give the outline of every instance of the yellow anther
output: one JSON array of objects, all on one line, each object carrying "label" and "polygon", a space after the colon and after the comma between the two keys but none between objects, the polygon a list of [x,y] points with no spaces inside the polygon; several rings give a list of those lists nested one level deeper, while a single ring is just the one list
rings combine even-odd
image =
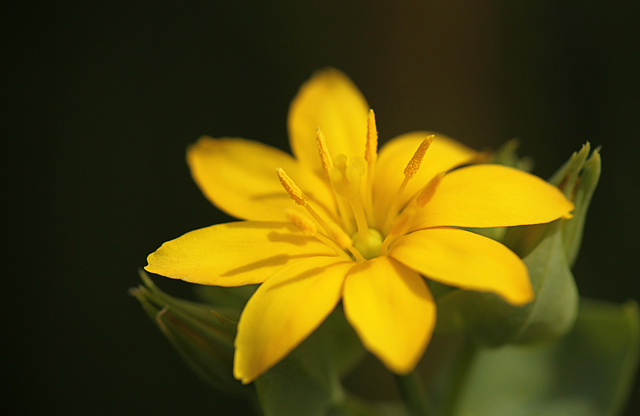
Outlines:
[{"label": "yellow anther", "polygon": [[308,206],[308,198],[289,176],[286,173],[282,168],[276,168],[277,175],[282,185],[289,194],[291,198],[295,201],[295,203],[301,206]]},{"label": "yellow anther", "polygon": [[375,119],[375,115],[372,109],[369,110],[367,121],[367,131],[365,151],[364,158],[367,163],[366,182],[364,190],[364,195],[365,211],[368,215],[372,215],[371,211],[372,209],[372,191],[375,173],[375,167],[377,159],[378,133]]},{"label": "yellow anther", "polygon": [[345,231],[341,228],[331,222],[330,227],[331,237],[341,249],[346,250],[353,246],[353,241]]},{"label": "yellow anther", "polygon": [[286,215],[291,222],[302,231],[305,235],[315,235],[317,232],[317,228],[314,222],[307,217],[296,211],[292,210],[287,210]]},{"label": "yellow anther", "polygon": [[368,114],[367,125],[367,132],[365,153],[364,157],[366,161],[370,164],[376,161],[377,157],[378,137],[378,133],[375,118],[375,114],[371,108]]},{"label": "yellow anther", "polygon": [[[347,252],[350,252],[354,249],[350,247],[345,247],[341,246],[346,242],[336,239],[337,233],[331,233],[332,237],[330,238],[318,232],[315,223],[297,211],[291,210],[287,210],[285,213],[289,220],[305,234],[313,237],[330,247],[333,248],[338,256],[343,256],[347,258],[350,258]],[[352,246],[350,242],[348,243]]]},{"label": "yellow anther", "polygon": [[445,173],[440,173],[433,177],[429,182],[419,193],[416,198],[416,202],[419,207],[423,207],[427,205],[433,197],[435,193],[437,188],[445,175]]},{"label": "yellow anther", "polygon": [[427,151],[434,139],[435,135],[430,135],[422,141],[420,145],[409,162],[404,170],[405,176],[410,179],[413,178],[418,171],[420,167],[422,161]]},{"label": "yellow anther", "polygon": [[330,155],[328,147],[325,138],[324,134],[318,126],[316,133],[316,140],[323,169],[325,174],[329,175],[333,167],[333,161]]}]

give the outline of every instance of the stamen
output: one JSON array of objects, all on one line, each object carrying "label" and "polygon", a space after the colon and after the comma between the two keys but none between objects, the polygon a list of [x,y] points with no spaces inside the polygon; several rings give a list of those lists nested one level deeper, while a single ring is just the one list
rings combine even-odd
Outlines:
[{"label": "stamen", "polygon": [[364,158],[367,163],[366,183],[364,199],[366,208],[365,211],[367,214],[372,215],[372,198],[373,200],[372,192],[375,173],[375,167],[377,159],[378,135],[374,111],[370,109],[367,120],[367,132],[365,152]]},{"label": "stamen", "polygon": [[353,246],[353,242],[351,238],[341,228],[334,224],[333,223],[330,227],[331,236],[340,248],[346,251],[348,248]]},{"label": "stamen", "polygon": [[428,149],[436,136],[430,135],[422,141],[420,145],[407,165],[404,170],[404,175],[410,179],[413,178],[419,169],[422,161]]},{"label": "stamen", "polygon": [[335,250],[336,254],[349,258],[343,247],[341,247],[336,242],[317,232],[317,229],[312,221],[298,212],[291,210],[287,210],[286,214],[289,220],[305,234],[313,237],[327,245]]},{"label": "stamen", "polygon": [[386,255],[390,244],[399,237],[405,234],[409,228],[411,219],[415,214],[415,210],[426,206],[431,200],[435,194],[438,187],[445,175],[445,171],[433,177],[429,182],[418,194],[415,199],[415,205],[410,205],[405,208],[395,220],[388,234],[382,244],[381,251],[381,255]]},{"label": "stamen", "polygon": [[308,204],[308,198],[302,191],[286,173],[282,168],[276,168],[277,175],[282,185],[296,204],[306,207]]},{"label": "stamen", "polygon": [[371,108],[368,114],[367,125],[367,133],[365,153],[364,157],[366,161],[370,164],[374,163],[377,159],[378,133],[375,118],[375,114]]},{"label": "stamen", "polygon": [[418,171],[427,151],[436,136],[433,135],[428,135],[421,143],[404,170],[404,177],[403,181],[393,197],[389,206],[384,224],[383,231],[389,228],[394,216],[397,212],[400,204],[402,201],[402,196],[409,180],[413,178]]},{"label": "stamen", "polygon": [[367,223],[366,216],[362,202],[359,198],[354,200],[350,201],[351,205],[354,215],[359,234],[363,236],[367,233],[369,229]]},{"label": "stamen", "polygon": [[341,219],[344,227],[349,230],[352,226],[349,215],[347,213],[348,208],[345,206],[344,201],[342,201],[337,197],[335,189],[330,179],[330,175],[334,165],[333,160],[330,154],[326,141],[325,136],[321,129],[318,127],[316,131],[316,141],[323,170],[329,180],[332,193]]},{"label": "stamen", "polygon": [[327,233],[330,233],[329,228],[326,223],[309,204],[307,196],[304,193],[286,173],[282,168],[276,168],[277,175],[282,185],[296,204],[303,206],[320,225],[324,228]]},{"label": "stamen", "polygon": [[331,182],[336,192],[345,198],[346,202],[351,206],[359,234],[365,235],[368,229],[366,216],[362,199],[361,186],[362,177],[365,171],[365,163],[363,159],[355,157],[348,160],[345,155],[341,154],[335,158],[335,165],[331,172],[330,177]]},{"label": "stamen", "polygon": [[340,228],[336,226],[331,227],[332,236],[335,241],[340,248],[347,251],[359,262],[365,261],[365,259],[359,251],[355,248],[353,244],[353,240]]},{"label": "stamen", "polygon": [[288,209],[285,213],[288,219],[306,235],[315,235],[317,232],[317,228],[315,224],[308,218],[296,211]]},{"label": "stamen", "polygon": [[443,172],[438,174],[433,178],[429,182],[417,196],[416,198],[416,202],[419,207],[424,207],[430,202],[433,197],[435,193],[437,188],[441,182],[445,175],[445,173]]},{"label": "stamen", "polygon": [[324,134],[318,126],[316,133],[316,140],[323,169],[326,175],[329,176],[332,168],[333,168],[333,161],[330,155],[328,147],[325,138]]}]

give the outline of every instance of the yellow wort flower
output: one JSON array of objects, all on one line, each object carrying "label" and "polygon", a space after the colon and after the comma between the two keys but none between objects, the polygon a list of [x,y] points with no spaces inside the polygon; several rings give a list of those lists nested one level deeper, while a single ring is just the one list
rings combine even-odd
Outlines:
[{"label": "yellow wort flower", "polygon": [[328,69],[319,72],[303,85],[291,105],[287,122],[294,156],[257,142],[236,138],[202,138],[188,149],[187,157],[193,178],[207,197],[222,210],[244,221],[221,224],[193,231],[164,244],[148,257],[146,271],[199,284],[225,286],[263,283],[248,302],[239,320],[234,363],[235,376],[247,384],[273,366],[311,334],[342,300],[346,317],[368,350],[396,374],[412,372],[430,340],[437,316],[434,301],[423,277],[463,289],[495,293],[513,305],[524,305],[534,298],[527,270],[520,258],[498,242],[457,227],[499,227],[543,223],[570,216],[573,206],[558,189],[530,174],[499,165],[479,164],[464,166],[478,157],[476,152],[442,135],[419,132],[399,136],[377,151],[378,136],[374,114],[355,85],[340,71]]}]

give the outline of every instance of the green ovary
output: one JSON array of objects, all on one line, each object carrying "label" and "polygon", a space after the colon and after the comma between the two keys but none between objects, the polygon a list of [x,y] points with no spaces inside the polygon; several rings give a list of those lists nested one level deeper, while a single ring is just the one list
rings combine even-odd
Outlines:
[{"label": "green ovary", "polygon": [[360,252],[364,258],[368,260],[376,257],[379,255],[383,240],[382,235],[375,229],[369,228],[365,234],[356,233],[353,238],[353,242],[354,248]]}]

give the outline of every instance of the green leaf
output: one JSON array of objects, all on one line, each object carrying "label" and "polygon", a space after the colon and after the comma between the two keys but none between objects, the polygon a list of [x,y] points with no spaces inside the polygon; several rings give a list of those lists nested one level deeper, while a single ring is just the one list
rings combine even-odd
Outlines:
[{"label": "green leaf", "polygon": [[528,268],[536,296],[533,302],[523,307],[512,306],[494,294],[457,290],[452,291],[437,299],[439,316],[436,331],[447,332],[468,329],[475,339],[486,345],[497,346],[515,342],[522,343],[546,341],[563,334],[571,328],[576,316],[578,298],[577,289],[565,257],[560,229],[556,227],[554,232],[542,241],[524,260]]},{"label": "green leaf", "polygon": [[[312,335],[293,351],[282,361],[257,379],[255,383],[262,408],[266,416],[297,415],[324,416],[342,406],[346,406],[347,397],[340,383],[340,377],[352,368],[363,356],[364,350],[355,333],[348,324],[341,309],[337,309],[327,319]],[[341,414],[350,415],[343,409]]]},{"label": "green leaf", "polygon": [[574,329],[564,337],[551,344],[532,346],[507,346],[497,349],[488,349],[478,352],[468,371],[467,376],[457,398],[453,416],[473,415],[482,416],[596,416],[621,414],[628,398],[637,367],[640,348],[640,317],[637,304],[631,301],[621,305],[595,301],[581,300],[579,315]]}]

